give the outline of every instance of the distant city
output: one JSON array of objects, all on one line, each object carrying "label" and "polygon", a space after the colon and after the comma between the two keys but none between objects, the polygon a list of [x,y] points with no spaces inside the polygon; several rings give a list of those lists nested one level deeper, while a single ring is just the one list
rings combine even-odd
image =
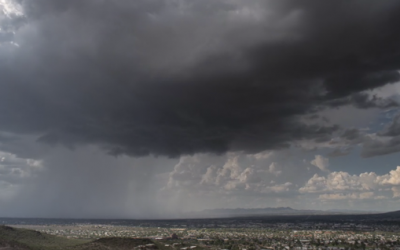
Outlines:
[{"label": "distant city", "polygon": [[[0,223],[15,228],[21,228],[33,230],[48,235],[61,236],[68,239],[85,240],[98,240],[104,238],[115,238],[150,239],[152,243],[136,246],[135,249],[155,249],[161,245],[165,248],[173,250],[206,249],[219,250],[223,249],[236,250],[258,250],[267,249],[282,250],[286,249],[301,250],[344,250],[359,249],[382,250],[400,250],[400,211],[387,213],[365,214],[330,214],[280,215],[203,219],[157,220],[127,220],[75,219],[32,219],[4,218],[0,219]],[[279,208],[277,209],[262,209],[274,211],[293,211],[289,208]],[[220,213],[224,210],[216,210]]]}]

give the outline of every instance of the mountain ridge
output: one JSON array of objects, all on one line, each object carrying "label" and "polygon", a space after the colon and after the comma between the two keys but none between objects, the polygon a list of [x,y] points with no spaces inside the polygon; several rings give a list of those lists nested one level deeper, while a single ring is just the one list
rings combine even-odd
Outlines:
[{"label": "mountain ridge", "polygon": [[332,210],[320,210],[294,209],[290,207],[266,207],[264,208],[229,208],[207,209],[203,210],[195,213],[198,215],[207,216],[248,216],[271,215],[328,215],[333,214],[331,215],[338,214],[365,214],[380,213],[382,212],[372,211],[350,210],[330,209]]}]

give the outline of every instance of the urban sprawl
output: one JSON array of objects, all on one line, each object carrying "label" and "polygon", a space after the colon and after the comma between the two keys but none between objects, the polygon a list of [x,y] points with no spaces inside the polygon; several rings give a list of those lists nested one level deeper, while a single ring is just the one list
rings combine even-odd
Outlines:
[{"label": "urban sprawl", "polygon": [[[93,239],[109,237],[149,238],[172,250],[186,250],[193,249],[200,250],[204,249],[217,250],[227,249],[232,250],[260,250],[264,249],[285,250],[349,250],[354,249],[385,250],[400,250],[400,223],[392,223],[387,225],[381,224],[343,223],[272,223],[268,224],[253,222],[234,223],[178,224],[160,223],[156,225],[149,223],[143,223],[135,226],[90,224],[56,225],[13,225],[11,226],[27,228],[54,235],[63,236],[69,238],[78,238]],[[136,249],[152,249],[153,245],[149,244],[137,247]]]}]

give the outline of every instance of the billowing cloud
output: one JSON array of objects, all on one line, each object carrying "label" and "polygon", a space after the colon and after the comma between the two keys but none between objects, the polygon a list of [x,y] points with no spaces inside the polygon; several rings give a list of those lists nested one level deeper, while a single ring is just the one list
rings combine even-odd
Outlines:
[{"label": "billowing cloud", "polygon": [[400,136],[400,115],[398,116],[397,116],[393,119],[392,123],[387,126],[384,130],[385,131],[380,132],[379,135],[384,136],[392,136],[392,137],[396,136]]},{"label": "billowing cloud", "polygon": [[365,141],[363,142],[363,146],[361,154],[364,157],[372,157],[376,156],[385,155],[398,152],[400,151],[400,136],[392,137],[381,137],[374,135],[366,137],[365,136]]},{"label": "billowing cloud", "polygon": [[[385,204],[386,209],[396,209],[397,205],[400,167],[381,175],[371,172],[356,174],[340,171],[326,172],[309,163],[316,157],[312,152],[305,158],[304,152],[296,150],[269,151],[253,154],[233,152],[221,155],[207,154],[196,154],[192,156],[182,156],[177,159],[147,157],[137,158],[122,156],[115,158],[94,147],[81,147],[77,150],[72,150],[62,147],[49,147],[42,145],[40,150],[48,151],[40,162],[2,152],[0,201],[1,216],[78,217],[110,217],[141,218],[180,217],[184,212],[197,211],[208,208],[263,207],[288,206],[300,209],[329,209],[333,207],[350,208],[349,202],[361,209],[383,209]],[[378,198],[383,203],[375,204]],[[387,204],[391,200],[394,204]]]},{"label": "billowing cloud", "polygon": [[315,1],[211,1],[141,0],[133,2],[125,0],[68,2],[61,0],[15,1],[3,0],[2,33],[10,46],[0,46],[0,72],[2,76],[0,98],[0,131],[34,135],[42,142],[53,144],[61,143],[70,147],[82,144],[97,144],[113,154],[125,153],[136,156],[152,154],[173,156],[205,152],[221,153],[231,151],[259,152],[264,150],[285,148],[295,141],[305,139],[321,142],[329,140],[340,127],[330,124],[304,123],[304,116],[332,107],[351,105],[361,108],[397,106],[394,102],[369,95],[367,91],[399,80],[399,36],[397,30],[399,3],[392,0],[378,1],[357,1],[350,5],[345,1],[326,1],[322,4]]},{"label": "billowing cloud", "polygon": [[386,196],[379,195],[380,192],[389,190],[393,191],[392,197],[396,199],[399,195],[398,190],[400,186],[400,166],[395,170],[391,170],[389,174],[379,175],[373,172],[367,173],[363,173],[359,175],[352,175],[346,172],[334,172],[330,173],[326,176],[320,176],[316,174],[311,178],[308,181],[305,186],[301,187],[299,190],[300,193],[319,193],[319,199],[380,199]]},{"label": "billowing cloud", "polygon": [[[302,177],[299,173],[307,169],[310,165],[304,164],[300,165],[295,173],[286,171],[294,166],[289,161],[281,161],[287,153],[266,152],[257,154],[229,153],[222,157],[212,157],[208,155],[183,156],[170,174],[168,188],[172,190],[181,187],[188,188],[195,192],[212,192],[230,195],[258,195],[290,192],[294,190],[295,184],[301,183],[307,177]],[[276,163],[279,159],[280,163]]]},{"label": "billowing cloud", "polygon": [[[376,181],[377,176],[373,173],[369,173],[361,174],[360,176],[356,175],[351,175],[346,172],[331,172],[327,177],[316,174],[309,180],[305,186],[300,189],[301,192],[305,192],[318,193],[330,191],[336,192],[337,191],[341,192],[346,191],[351,191],[370,190],[374,185]],[[369,180],[372,178],[372,181]]]},{"label": "billowing cloud", "polygon": [[382,184],[384,184],[400,186],[400,165],[396,170],[392,170],[388,175],[385,175],[381,181]]},{"label": "billowing cloud", "polygon": [[184,210],[219,207],[292,206],[301,208],[326,207],[329,202],[366,204],[377,199],[392,200],[391,206],[396,208],[400,190],[399,169],[390,171],[391,163],[385,163],[380,172],[370,168],[372,163],[352,165],[358,151],[365,158],[400,153],[398,109],[400,89],[400,35],[397,25],[400,21],[400,2],[396,0],[321,1],[291,0],[270,1],[260,0],[140,0],[76,1],[54,0],[0,0],[0,160],[0,211],[7,216],[96,216],[103,217],[119,215],[142,217]]},{"label": "billowing cloud", "polygon": [[[319,197],[319,199],[324,200],[345,200],[362,199],[360,200],[367,199],[372,199],[376,198],[373,192],[362,192],[364,193],[359,193],[341,194],[321,194]],[[377,197],[380,198],[382,197]]]},{"label": "billowing cloud", "polygon": [[[396,116],[389,121],[384,128],[378,131],[370,131],[370,128],[350,128],[339,132],[328,141],[323,141],[321,142],[315,141],[311,143],[307,140],[296,144],[304,148],[310,149],[323,148],[327,148],[332,151],[326,155],[330,157],[337,157],[349,155],[356,147],[361,149],[360,157],[366,158],[387,155],[400,152],[400,135],[397,134],[399,116]],[[323,165],[322,158],[316,157],[312,164],[320,168]],[[392,110],[398,113],[397,108]],[[319,166],[316,165],[318,162]]]},{"label": "billowing cloud", "polygon": [[316,155],[314,160],[310,161],[312,162],[310,163],[318,168],[323,171],[329,172],[329,159],[324,157],[320,155]]}]

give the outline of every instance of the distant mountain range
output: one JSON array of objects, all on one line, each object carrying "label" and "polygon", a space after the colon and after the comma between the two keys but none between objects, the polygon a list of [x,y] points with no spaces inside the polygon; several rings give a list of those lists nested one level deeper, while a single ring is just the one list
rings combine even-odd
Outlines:
[{"label": "distant mountain range", "polygon": [[400,217],[400,210],[398,211],[396,211],[384,213],[385,216],[394,217]]},{"label": "distant mountain range", "polygon": [[347,214],[362,214],[381,213],[376,211],[370,211],[348,210],[343,209],[321,210],[300,210],[294,209],[290,207],[268,207],[264,208],[245,208],[223,209],[207,209],[196,213],[197,216],[204,217],[230,217],[251,216],[274,215],[314,215]]},{"label": "distant mountain range", "polygon": [[269,207],[265,208],[245,208],[225,209],[209,209],[203,210],[203,212],[208,213],[215,213],[222,214],[226,213],[233,214],[245,214],[252,213],[250,214],[267,213],[292,213],[298,211],[302,211],[300,210],[296,210],[289,207],[278,207],[274,208],[272,207]]}]

